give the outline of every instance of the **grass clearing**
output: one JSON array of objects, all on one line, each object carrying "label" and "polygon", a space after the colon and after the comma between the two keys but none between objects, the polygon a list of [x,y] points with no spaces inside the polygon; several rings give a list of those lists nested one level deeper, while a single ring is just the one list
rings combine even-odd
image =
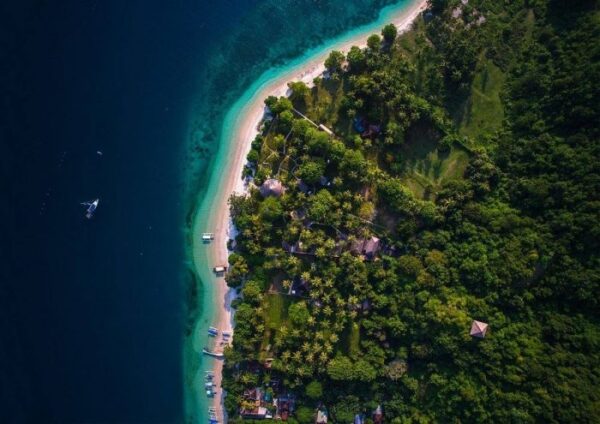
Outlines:
[{"label": "grass clearing", "polygon": [[340,348],[344,354],[350,357],[356,357],[360,352],[360,326],[355,323],[350,323],[349,327],[346,327],[340,339]]},{"label": "grass clearing", "polygon": [[500,96],[505,80],[505,76],[501,69],[492,62],[482,57],[471,87],[471,93],[464,106],[462,111],[457,118],[457,123],[460,134],[470,137],[475,140],[480,136],[488,133],[492,133],[501,128],[504,115],[503,107]]},{"label": "grass clearing", "polygon": [[438,135],[428,128],[426,124],[421,123],[417,125],[408,132],[406,142],[401,148],[400,155],[403,170],[401,178],[415,196],[422,199],[433,200],[435,194],[443,184],[452,179],[462,178],[467,167],[470,155],[466,149],[459,145],[455,145],[447,152],[441,152],[437,149]]},{"label": "grass clearing", "polygon": [[266,327],[273,330],[278,330],[287,318],[287,314],[288,308],[291,303],[291,299],[287,296],[280,294],[266,294],[264,302],[264,315]]}]

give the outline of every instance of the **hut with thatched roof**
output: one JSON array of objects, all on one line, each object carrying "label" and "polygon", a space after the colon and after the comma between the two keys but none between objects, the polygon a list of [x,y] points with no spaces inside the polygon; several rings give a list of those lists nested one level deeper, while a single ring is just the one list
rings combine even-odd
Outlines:
[{"label": "hut with thatched roof", "polygon": [[270,196],[279,197],[283,194],[285,190],[282,184],[279,180],[275,179],[268,179],[261,185],[260,190],[261,196],[266,197]]},{"label": "hut with thatched roof", "polygon": [[485,337],[488,328],[488,324],[480,321],[474,320],[471,327],[470,334],[472,337],[483,338]]}]

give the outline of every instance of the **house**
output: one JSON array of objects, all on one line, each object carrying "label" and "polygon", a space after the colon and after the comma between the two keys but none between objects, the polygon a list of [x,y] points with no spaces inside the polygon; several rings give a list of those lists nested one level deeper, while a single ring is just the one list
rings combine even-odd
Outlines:
[{"label": "house", "polygon": [[364,424],[364,415],[362,414],[355,414],[354,420],[354,424]]},{"label": "house", "polygon": [[292,245],[286,242],[287,241],[282,241],[282,248],[287,252],[292,254],[296,253],[300,253],[301,254],[306,252],[301,241],[298,240]]},{"label": "house", "polygon": [[299,276],[295,276],[292,281],[292,285],[291,285],[289,294],[299,296],[307,296],[310,288],[308,282]]},{"label": "house", "polygon": [[367,129],[367,130],[361,133],[361,137],[366,138],[370,138],[378,136],[381,131],[381,126],[372,124],[370,124]]},{"label": "house", "polygon": [[269,419],[273,416],[269,413],[268,408],[260,406],[262,407],[257,407],[251,410],[242,408],[240,414],[242,418],[249,419]]},{"label": "house", "polygon": [[305,194],[309,194],[310,189],[308,185],[301,180],[299,179],[297,182],[298,189],[303,193]]},{"label": "house", "polygon": [[286,422],[290,415],[294,410],[294,398],[291,396],[283,395],[278,398],[274,400],[274,404],[276,407],[276,411],[275,418]]},{"label": "house", "polygon": [[322,131],[328,134],[329,135],[333,136],[334,134],[331,130],[324,125],[322,124],[320,124],[318,128]]},{"label": "house", "polygon": [[360,239],[353,241],[351,247],[351,251],[357,254],[362,255],[369,260],[373,260],[382,247],[382,244],[380,239],[374,236],[373,236],[368,239]]},{"label": "house", "polygon": [[283,194],[285,190],[282,184],[279,180],[270,178],[266,180],[261,186],[259,190],[262,196],[266,197],[270,196],[279,197]]},{"label": "house", "polygon": [[373,412],[373,420],[374,424],[381,424],[383,420],[383,416],[382,409],[381,405],[378,405],[376,409]]},{"label": "house", "polygon": [[353,120],[353,126],[356,132],[360,134],[362,134],[365,130],[365,125],[366,121],[362,118],[358,117],[355,117]]},{"label": "house", "polygon": [[480,321],[474,320],[471,327],[470,334],[472,337],[483,338],[485,337],[488,328],[488,324]]},{"label": "house", "polygon": [[381,242],[379,238],[372,236],[372,237],[365,241],[363,248],[363,252],[362,252],[368,259],[372,259],[379,251],[381,247]]},{"label": "house", "polygon": [[245,390],[243,396],[244,401],[240,410],[240,414],[242,418],[251,419],[269,419],[273,417],[267,408],[264,399],[265,393],[262,389],[257,387],[258,388],[249,389]]},{"label": "house", "polygon": [[291,218],[295,220],[304,220],[306,216],[306,211],[302,209],[298,209],[291,212],[290,213]]},{"label": "house", "polygon": [[316,420],[315,423],[318,424],[326,424],[328,420],[327,413],[327,411],[320,409],[317,412]]}]

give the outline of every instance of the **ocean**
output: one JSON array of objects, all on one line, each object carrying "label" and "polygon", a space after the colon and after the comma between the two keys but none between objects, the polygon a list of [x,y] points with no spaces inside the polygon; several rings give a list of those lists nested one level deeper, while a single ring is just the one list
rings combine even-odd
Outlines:
[{"label": "ocean", "polygon": [[[360,24],[372,21],[388,0],[225,0],[219,2],[180,0],[167,3],[155,1],[71,0],[55,3],[33,0],[1,4],[0,78],[2,91],[0,118],[0,372],[0,422],[182,422],[188,417],[200,422],[205,416],[185,411],[185,397],[192,393],[192,376],[183,374],[184,340],[194,322],[212,311],[198,309],[189,294],[203,295],[202,282],[191,278],[188,239],[191,219],[215,165],[225,115],[250,84],[266,70]],[[86,220],[81,202],[100,197],[100,205],[92,220]]]}]

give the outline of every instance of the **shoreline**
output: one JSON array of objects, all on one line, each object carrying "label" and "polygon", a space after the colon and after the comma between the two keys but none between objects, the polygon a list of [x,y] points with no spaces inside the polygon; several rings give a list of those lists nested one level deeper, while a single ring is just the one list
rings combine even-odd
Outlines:
[{"label": "shoreline", "polygon": [[[312,86],[313,79],[325,72],[324,61],[331,50],[339,50],[345,53],[353,46],[366,47],[366,37],[374,33],[378,33],[385,24],[394,23],[400,33],[405,31],[426,7],[426,0],[417,0],[384,16],[384,10],[375,24],[359,28],[359,32],[346,39],[321,46],[310,51],[307,56],[288,64],[289,69],[275,68],[264,73],[230,109],[223,124],[222,139],[216,159],[223,166],[216,166],[211,177],[204,199],[199,199],[199,207],[195,214],[192,232],[192,243],[194,266],[197,274],[206,285],[203,289],[202,310],[206,310],[211,306],[215,307],[214,317],[200,316],[196,323],[192,337],[194,354],[202,355],[203,342],[206,338],[206,327],[212,325],[223,331],[233,332],[234,322],[231,304],[237,293],[228,287],[223,277],[217,277],[211,272],[214,265],[227,265],[228,253],[226,244],[234,230],[229,215],[228,199],[234,193],[243,194],[247,191],[241,176],[252,141],[258,133],[258,126],[264,115],[264,99],[270,95],[280,96],[287,95],[287,82],[300,81]],[[217,394],[211,399],[207,399],[206,404],[215,408],[219,422],[225,422],[221,384],[222,360],[203,357],[193,383],[203,389],[204,371],[213,370]],[[209,244],[203,244],[201,237],[202,232],[214,232],[214,240]],[[207,411],[196,411],[197,418],[207,415]],[[194,395],[206,396],[195,386]],[[201,404],[205,403],[196,399],[191,401]]]}]

